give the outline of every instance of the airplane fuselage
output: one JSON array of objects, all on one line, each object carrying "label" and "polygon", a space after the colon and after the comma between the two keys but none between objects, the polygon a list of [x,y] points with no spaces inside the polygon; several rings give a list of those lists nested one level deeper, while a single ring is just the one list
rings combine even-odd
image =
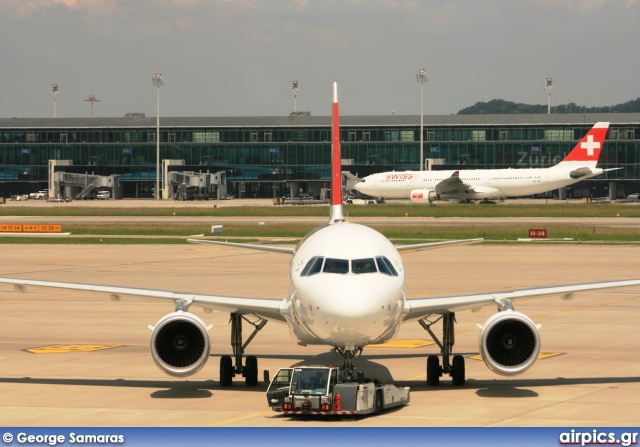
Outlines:
[{"label": "airplane fuselage", "polygon": [[284,315],[290,324],[291,334],[302,344],[326,344],[336,347],[358,348],[373,343],[379,343],[393,338],[399,329],[404,314],[406,303],[404,291],[405,279],[405,270],[399,253],[383,235],[365,226],[345,222],[322,227],[311,233],[300,243],[292,260],[290,271],[291,292],[286,302]]},{"label": "airplane fuselage", "polygon": [[[458,170],[460,180],[466,184],[473,186],[472,190],[452,191],[442,196],[453,198],[475,198],[479,199],[495,197],[516,197],[537,194],[564,187],[602,173],[602,169],[592,168],[590,174],[574,179],[570,174],[579,167],[578,164],[548,168],[518,169]],[[366,177],[356,185],[356,189],[365,194],[376,197],[393,198],[409,198],[411,191],[420,189],[438,192],[437,185],[451,177],[456,171],[407,171],[403,172],[390,172],[375,174]]]}]

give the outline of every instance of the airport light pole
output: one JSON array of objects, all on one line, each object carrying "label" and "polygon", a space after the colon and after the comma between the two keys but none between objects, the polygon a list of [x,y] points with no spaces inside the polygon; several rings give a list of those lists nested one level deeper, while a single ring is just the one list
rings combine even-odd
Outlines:
[{"label": "airport light pole", "polygon": [[420,125],[420,171],[424,171],[424,148],[423,150],[424,142],[424,134],[423,130],[424,122],[424,84],[427,80],[426,70],[422,67],[418,72],[416,76],[416,80],[421,84],[421,99],[420,106],[421,104]]},{"label": "airport light pole", "polygon": [[294,97],[294,113],[297,111],[296,98],[301,86],[301,85],[298,80],[293,80],[291,86],[291,90],[289,90],[293,93]]},{"label": "airport light pole", "polygon": [[57,95],[59,91],[59,89],[58,84],[53,83],[55,84],[52,84],[51,93],[53,97],[53,117],[56,118],[57,112]]},{"label": "airport light pole", "polygon": [[156,72],[155,76],[152,77],[153,85],[157,85],[157,106],[156,129],[156,176],[155,197],[156,201],[160,199],[159,189],[160,173],[160,86],[163,85],[163,81],[162,76],[160,72]]},{"label": "airport light pole", "polygon": [[554,82],[552,78],[548,77],[545,81],[545,90],[547,91],[548,97],[548,109],[547,113],[550,114],[551,112],[551,91],[553,90],[554,86]]}]

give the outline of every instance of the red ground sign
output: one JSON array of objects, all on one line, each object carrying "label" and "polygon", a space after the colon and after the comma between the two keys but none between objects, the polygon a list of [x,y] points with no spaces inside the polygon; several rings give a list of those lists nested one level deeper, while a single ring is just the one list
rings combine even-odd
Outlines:
[{"label": "red ground sign", "polygon": [[529,236],[529,238],[546,238],[547,236],[547,230],[545,229],[530,229],[528,230]]}]

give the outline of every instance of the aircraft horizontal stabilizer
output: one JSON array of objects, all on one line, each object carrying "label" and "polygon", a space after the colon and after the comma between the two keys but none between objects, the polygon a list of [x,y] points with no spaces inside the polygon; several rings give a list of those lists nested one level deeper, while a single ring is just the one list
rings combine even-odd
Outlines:
[{"label": "aircraft horizontal stabilizer", "polygon": [[257,250],[275,252],[288,254],[295,255],[295,249],[291,248],[283,247],[279,247],[264,245],[259,245],[239,243],[223,242],[224,241],[212,240],[188,239],[187,238],[187,242],[191,243],[206,244],[235,247],[252,249]]},{"label": "aircraft horizontal stabilizer", "polygon": [[409,245],[395,247],[400,252],[405,251],[417,251],[445,247],[453,245],[460,245],[481,243],[485,240],[482,238],[473,238],[475,239],[457,240],[428,243]]}]

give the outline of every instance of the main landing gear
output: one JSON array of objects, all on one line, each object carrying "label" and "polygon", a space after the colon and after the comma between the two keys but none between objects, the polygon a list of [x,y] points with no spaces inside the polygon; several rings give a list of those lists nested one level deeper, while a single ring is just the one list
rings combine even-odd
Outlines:
[{"label": "main landing gear", "polygon": [[[225,355],[220,358],[220,385],[224,387],[232,386],[233,376],[242,375],[245,379],[246,386],[256,386],[258,382],[258,364],[256,356],[247,356],[245,365],[243,367],[243,357],[245,349],[255,336],[266,324],[267,320],[259,318],[255,321],[250,321],[246,316],[235,313],[230,313],[231,331],[231,344],[235,361],[235,368],[231,356]],[[242,322],[244,320],[255,328],[244,344],[242,340]]]},{"label": "main landing gear", "polygon": [[[440,377],[444,374],[450,374],[454,386],[462,386],[465,382],[465,364],[464,357],[460,355],[454,355],[451,362],[450,360],[454,343],[454,335],[455,313],[449,313],[439,316],[435,321],[429,321],[428,317],[418,321],[430,335],[436,344],[440,347],[443,360],[442,367],[439,362],[439,356],[430,354],[427,358],[427,385],[431,386],[435,386],[439,385]],[[431,330],[431,326],[440,320],[443,322],[443,338],[442,343]]]}]

